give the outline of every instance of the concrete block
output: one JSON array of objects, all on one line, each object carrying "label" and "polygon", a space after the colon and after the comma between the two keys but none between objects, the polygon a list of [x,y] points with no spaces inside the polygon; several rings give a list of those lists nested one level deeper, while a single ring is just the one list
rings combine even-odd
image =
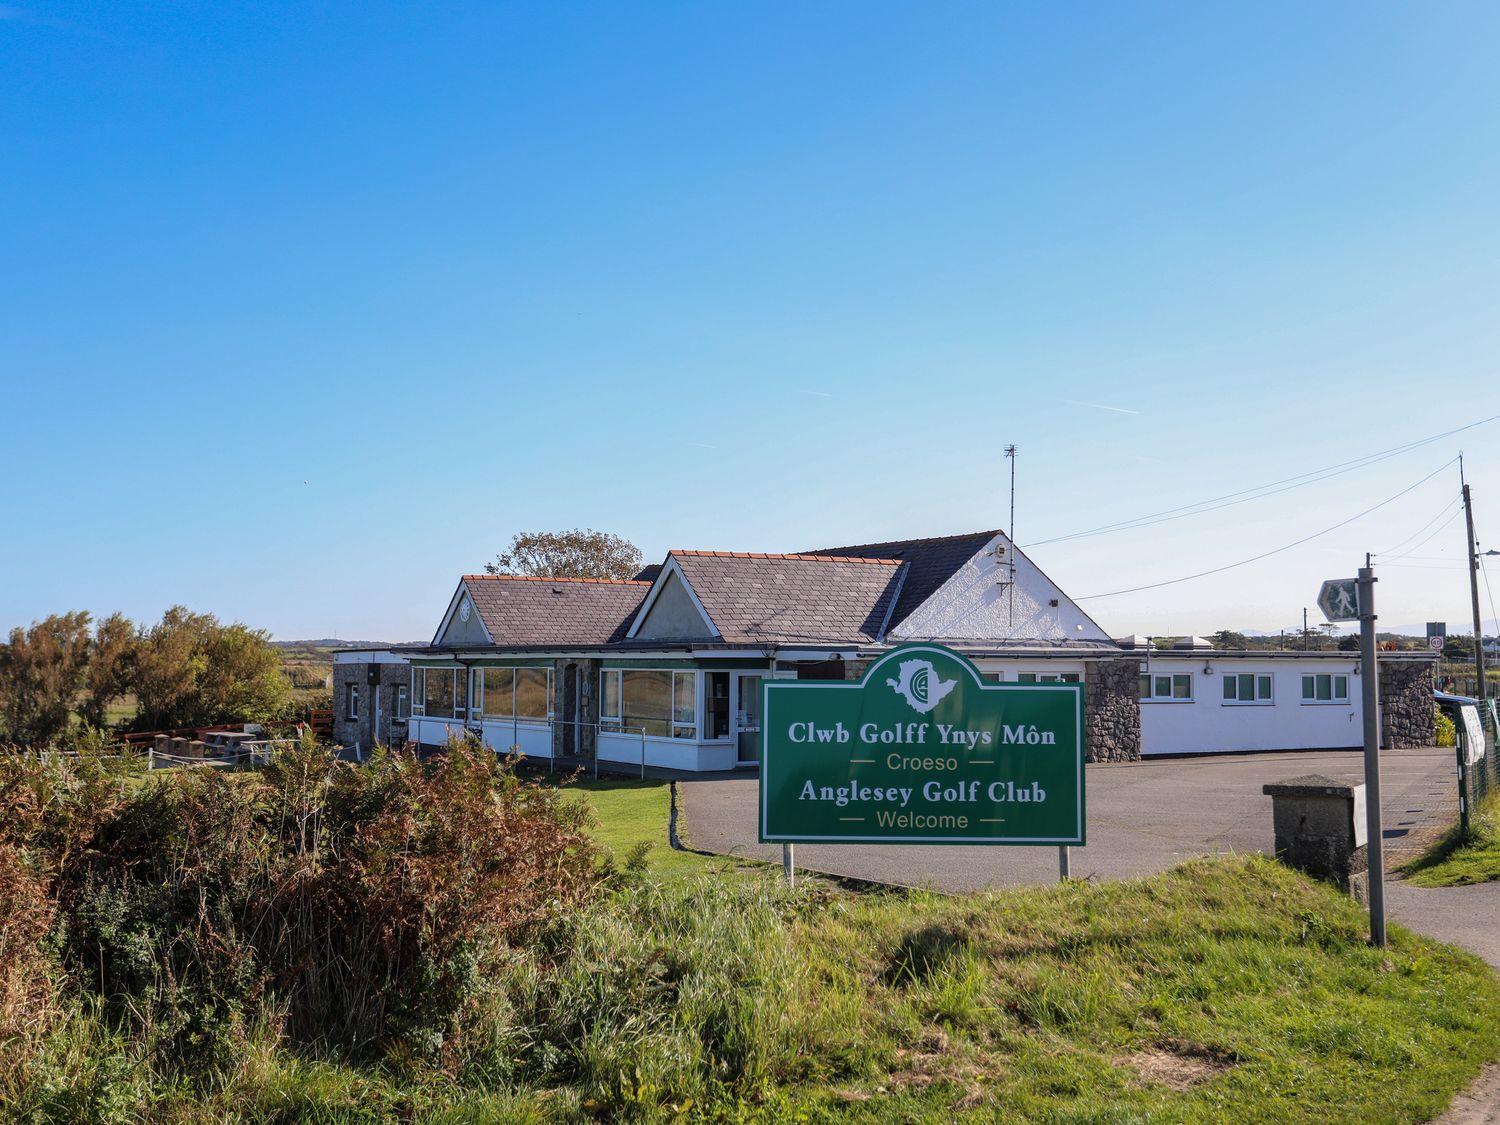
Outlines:
[{"label": "concrete block", "polygon": [[1273,821],[1276,857],[1288,865],[1332,882],[1359,897],[1368,869],[1367,850],[1355,820],[1356,806],[1363,807],[1363,785],[1353,785],[1320,775],[1307,775],[1263,786],[1263,792],[1273,798]]}]

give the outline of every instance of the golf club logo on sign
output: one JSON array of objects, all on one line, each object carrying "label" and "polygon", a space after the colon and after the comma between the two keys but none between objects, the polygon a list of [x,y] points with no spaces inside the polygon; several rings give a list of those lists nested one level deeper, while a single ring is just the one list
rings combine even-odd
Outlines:
[{"label": "golf club logo on sign", "polygon": [[929,660],[913,659],[901,662],[898,678],[887,679],[887,683],[894,691],[903,696],[912,708],[922,714],[930,713],[955,687],[957,680],[941,680]]},{"label": "golf club logo on sign", "polygon": [[1082,844],[1084,839],[1082,686],[1078,684],[987,683],[969,659],[935,644],[916,644],[896,648],[871,664],[860,682],[766,680],[762,684],[764,745],[761,768],[761,839],[767,841]]}]

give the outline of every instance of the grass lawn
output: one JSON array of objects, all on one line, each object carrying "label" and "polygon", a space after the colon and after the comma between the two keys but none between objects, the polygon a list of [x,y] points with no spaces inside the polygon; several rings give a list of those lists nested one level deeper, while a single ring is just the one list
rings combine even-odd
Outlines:
[{"label": "grass lawn", "polygon": [[667,841],[670,810],[670,790],[668,781],[653,779],[631,780],[603,780],[581,779],[567,786],[567,791],[592,806],[597,821],[592,830],[597,841],[609,849],[617,862],[623,864],[633,850],[644,843],[649,849],[645,856],[647,870],[652,878],[666,880],[682,879],[697,875],[722,875],[763,868],[760,864],[672,849]]},{"label": "grass lawn", "polygon": [[1500,792],[1494,792],[1471,808],[1470,834],[1464,838],[1459,824],[1455,824],[1431,849],[1404,867],[1403,872],[1408,883],[1424,887],[1441,887],[1480,883],[1500,879]]},{"label": "grass lawn", "polygon": [[643,875],[569,917],[566,942],[518,949],[496,1032],[503,1069],[450,1077],[398,1056],[361,1066],[287,1050],[271,1039],[249,1041],[245,1066],[222,1086],[145,1093],[141,1120],[380,1122],[644,1121],[977,1123],[1420,1122],[1432,1119],[1500,1050],[1500,980],[1479,958],[1392,926],[1387,950],[1368,945],[1365,911],[1349,897],[1259,855],[1196,860],[1144,879],[952,896],[917,891],[855,892],[815,878],[788,889],[776,867],[675,851],[667,845],[669,786],[665,781],[586,781],[568,786],[568,798],[592,805],[597,839],[623,863],[638,843],[649,843]]}]

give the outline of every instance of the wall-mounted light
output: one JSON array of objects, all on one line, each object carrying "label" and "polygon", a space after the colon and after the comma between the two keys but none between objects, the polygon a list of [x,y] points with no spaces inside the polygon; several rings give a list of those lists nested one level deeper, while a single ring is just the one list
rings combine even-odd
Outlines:
[{"label": "wall-mounted light", "polygon": [[1203,668],[1203,675],[1214,675],[1211,663],[1206,662]]}]

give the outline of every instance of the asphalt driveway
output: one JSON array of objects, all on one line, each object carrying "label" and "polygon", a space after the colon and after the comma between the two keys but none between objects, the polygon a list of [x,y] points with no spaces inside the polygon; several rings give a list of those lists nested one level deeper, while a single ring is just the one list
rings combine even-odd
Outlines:
[{"label": "asphalt driveway", "polygon": [[[1096,765],[1087,767],[1088,846],[1072,850],[1072,877],[1115,879],[1146,875],[1199,855],[1273,850],[1271,799],[1260,792],[1264,784],[1315,772],[1358,783],[1363,777],[1362,753],[1346,751],[1227,755]],[[797,867],[841,876],[951,891],[1049,883],[1058,880],[1058,849],[1027,847],[816,845],[796,845]],[[1382,785],[1388,869],[1421,850],[1457,816],[1453,750],[1386,751],[1382,756]],[[757,842],[757,779],[751,775],[679,779],[686,838],[695,847],[718,853],[779,860],[782,848]]]}]

